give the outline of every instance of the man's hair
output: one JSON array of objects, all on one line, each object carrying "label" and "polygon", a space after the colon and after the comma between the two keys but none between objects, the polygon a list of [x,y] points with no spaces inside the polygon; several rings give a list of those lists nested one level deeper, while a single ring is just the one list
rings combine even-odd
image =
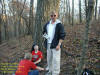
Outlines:
[{"label": "man's hair", "polygon": [[53,14],[57,12],[53,10],[52,12],[51,10],[51,14]]},{"label": "man's hair", "polygon": [[56,14],[57,18],[58,16],[58,12],[54,10],[52,11],[51,11],[50,15],[55,14]]},{"label": "man's hair", "polygon": [[26,59],[31,60],[32,58],[32,54],[30,53],[25,53],[24,59]]}]

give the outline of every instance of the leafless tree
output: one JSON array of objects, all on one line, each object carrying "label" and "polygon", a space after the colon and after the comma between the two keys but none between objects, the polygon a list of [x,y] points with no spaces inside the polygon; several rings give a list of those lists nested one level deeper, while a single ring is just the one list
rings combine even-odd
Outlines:
[{"label": "leafless tree", "polygon": [[74,0],[72,0],[72,27],[74,24]]},{"label": "leafless tree", "polygon": [[82,18],[81,7],[81,0],[79,0],[79,14],[80,24],[82,22]]},{"label": "leafless tree", "polygon": [[97,18],[97,8],[98,0],[96,0],[95,11],[95,21]]},{"label": "leafless tree", "polygon": [[[91,21],[94,10],[94,6],[95,2],[94,0],[88,0],[88,7],[87,4],[85,4],[86,6],[87,10],[86,8],[86,24],[85,28],[84,39],[82,48],[81,57],[78,69],[77,74],[77,75],[81,75],[84,63],[87,62],[85,60],[86,56],[85,58],[88,47],[88,37],[89,29],[90,21]],[[86,0],[85,1],[85,3],[86,3]]]}]

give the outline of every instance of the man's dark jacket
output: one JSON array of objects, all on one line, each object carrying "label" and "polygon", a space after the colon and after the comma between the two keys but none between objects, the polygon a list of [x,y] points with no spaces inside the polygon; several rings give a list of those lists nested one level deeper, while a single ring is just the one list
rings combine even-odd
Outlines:
[{"label": "man's dark jacket", "polygon": [[[58,46],[59,40],[60,39],[64,40],[65,36],[64,26],[60,23],[57,23],[55,28],[55,32],[54,37],[51,44],[51,48],[50,46],[51,49],[56,48],[57,44]],[[47,33],[47,25],[49,25],[49,22],[45,24],[43,30],[43,34],[46,33]],[[47,39],[45,39],[44,44],[45,48],[47,48]]]}]

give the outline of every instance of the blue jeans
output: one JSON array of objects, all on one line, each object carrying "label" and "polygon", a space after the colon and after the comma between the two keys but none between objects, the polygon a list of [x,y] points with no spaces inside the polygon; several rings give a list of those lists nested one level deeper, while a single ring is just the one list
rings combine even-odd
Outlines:
[{"label": "blue jeans", "polygon": [[32,70],[32,71],[27,74],[29,75],[39,75],[39,71],[37,70]]}]

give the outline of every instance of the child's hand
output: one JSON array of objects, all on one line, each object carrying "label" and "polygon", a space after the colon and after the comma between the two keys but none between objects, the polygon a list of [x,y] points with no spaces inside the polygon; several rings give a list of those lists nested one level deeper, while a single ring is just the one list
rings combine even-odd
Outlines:
[{"label": "child's hand", "polygon": [[46,69],[42,68],[41,67],[40,71],[44,71]]},{"label": "child's hand", "polygon": [[40,71],[44,71],[44,68],[37,66],[36,70],[37,69]]}]

